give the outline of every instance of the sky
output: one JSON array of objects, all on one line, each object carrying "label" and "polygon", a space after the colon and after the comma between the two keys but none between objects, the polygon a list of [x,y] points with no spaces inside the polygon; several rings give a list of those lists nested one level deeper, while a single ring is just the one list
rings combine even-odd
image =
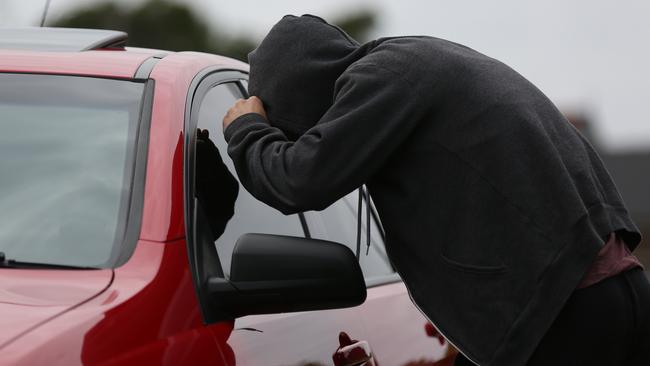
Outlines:
[{"label": "sky", "polygon": [[[282,15],[310,13],[333,19],[357,9],[375,8],[380,20],[372,37],[423,34],[447,39],[464,44],[508,64],[538,86],[563,111],[583,114],[590,119],[594,134],[594,142],[609,150],[650,150],[650,118],[646,112],[650,99],[650,0],[629,0],[622,2],[598,0],[548,0],[532,2],[517,0],[470,1],[360,0],[331,0],[319,2],[300,0],[250,1],[176,0],[194,6],[209,24],[220,30],[235,34],[245,34],[260,40]],[[46,0],[0,0],[0,26],[38,25]],[[55,18],[76,7],[91,4],[93,0],[52,0],[48,18]],[[115,0],[130,7],[141,0]]]}]

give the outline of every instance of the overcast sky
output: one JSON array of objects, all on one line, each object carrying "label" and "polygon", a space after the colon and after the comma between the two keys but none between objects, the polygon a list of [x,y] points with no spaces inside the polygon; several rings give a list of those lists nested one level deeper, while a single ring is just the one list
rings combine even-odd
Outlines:
[{"label": "overcast sky", "polygon": [[[450,1],[382,0],[369,1],[349,0],[334,0],[310,2],[304,0],[242,1],[185,0],[197,8],[208,22],[220,30],[236,33],[244,33],[259,39],[284,14],[313,13],[332,19],[358,8],[371,7],[377,9],[380,19],[375,36],[421,34],[436,36],[462,43],[507,63],[537,85],[563,110],[586,113],[592,120],[597,140],[610,149],[650,149],[650,118],[646,109],[650,102],[650,0],[630,0],[619,2],[599,0],[550,0],[527,2],[519,0],[489,1]],[[0,26],[35,25],[39,22],[45,0],[0,0]],[[77,6],[92,4],[92,0],[51,0],[50,17],[54,18]],[[127,6],[140,1],[117,0]]]}]

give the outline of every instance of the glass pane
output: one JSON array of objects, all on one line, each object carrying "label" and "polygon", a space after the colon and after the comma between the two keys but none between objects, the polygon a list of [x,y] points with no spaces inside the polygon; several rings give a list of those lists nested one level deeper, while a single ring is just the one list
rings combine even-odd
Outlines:
[{"label": "glass pane", "polygon": [[[312,237],[338,242],[346,245],[356,253],[357,220],[358,190],[355,190],[321,212],[308,212],[307,217]],[[365,200],[362,213],[361,246],[360,265],[366,279],[380,277],[395,273],[389,263],[379,228],[371,218],[371,243],[367,256],[366,254],[367,246]]]},{"label": "glass pane", "polygon": [[[209,220],[213,223],[213,232],[220,234],[215,242],[224,271],[227,275],[230,270],[230,261],[235,243],[242,234],[249,233],[264,233],[297,236],[304,236],[299,219],[296,215],[287,216],[259,201],[251,195],[239,184],[233,164],[227,153],[227,145],[222,134],[222,120],[227,111],[241,95],[235,83],[220,84],[209,91],[202,102],[199,112],[198,129],[209,131],[209,138],[216,146],[219,155],[217,163],[209,163],[210,159],[201,158],[200,137],[197,141],[197,154],[196,177],[205,172],[210,171],[206,176],[213,177],[218,176],[220,180],[214,180],[205,190],[205,199],[199,198],[201,205],[205,207],[209,217],[227,217],[232,212],[233,198],[233,192],[231,188],[231,181],[238,186],[236,199],[234,203],[234,214],[225,226],[225,231],[223,231],[223,224],[214,219]],[[216,192],[209,187],[216,187],[222,193],[217,197],[210,197],[210,192]],[[203,167],[201,161],[209,162]],[[225,172],[218,170],[226,168]]]},{"label": "glass pane", "polygon": [[0,249],[7,257],[18,261],[99,267],[107,264],[118,248],[123,232],[121,211],[126,208],[125,199],[128,198],[132,163],[131,155],[144,84],[126,81],[66,76],[0,74],[0,194]]}]

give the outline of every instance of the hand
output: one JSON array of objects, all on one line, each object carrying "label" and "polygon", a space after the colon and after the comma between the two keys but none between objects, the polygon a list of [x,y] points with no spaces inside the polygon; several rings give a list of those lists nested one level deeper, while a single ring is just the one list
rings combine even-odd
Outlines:
[{"label": "hand", "polygon": [[432,323],[428,322],[425,325],[425,333],[430,337],[436,338],[440,343],[441,345],[448,344],[448,347],[445,356],[445,358],[449,357],[451,359],[456,356],[460,352],[456,348],[451,345],[443,336],[443,335],[439,333]]},{"label": "hand", "polygon": [[223,233],[229,220],[231,219],[234,213],[234,206],[238,195],[239,185],[237,181],[232,175],[224,163],[215,144],[210,140],[209,131],[205,130],[197,129],[195,164],[195,195],[201,204],[203,214],[206,216],[213,241],[217,240]]},{"label": "hand", "polygon": [[256,113],[261,115],[265,118],[267,118],[262,102],[257,96],[252,96],[247,99],[241,99],[237,100],[233,106],[229,109],[227,113],[223,119],[223,130],[224,130],[237,118],[245,114],[250,113]]}]

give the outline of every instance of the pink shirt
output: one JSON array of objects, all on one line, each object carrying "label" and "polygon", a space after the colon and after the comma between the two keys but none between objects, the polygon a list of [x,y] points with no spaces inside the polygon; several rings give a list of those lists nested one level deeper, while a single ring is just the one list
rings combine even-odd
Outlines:
[{"label": "pink shirt", "polygon": [[583,277],[577,288],[578,289],[586,287],[618,274],[626,270],[636,267],[643,267],[638,259],[632,254],[627,246],[615,233],[611,233],[608,241],[599,252],[596,258]]}]

